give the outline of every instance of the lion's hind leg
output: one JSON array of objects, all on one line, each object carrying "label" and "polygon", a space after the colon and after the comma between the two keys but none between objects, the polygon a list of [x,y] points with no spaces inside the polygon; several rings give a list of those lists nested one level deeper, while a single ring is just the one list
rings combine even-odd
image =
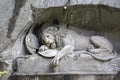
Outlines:
[{"label": "lion's hind leg", "polygon": [[107,39],[105,37],[99,36],[92,36],[91,39],[91,43],[94,45],[95,49],[92,49],[89,51],[95,53],[93,52],[97,53],[102,52],[107,52],[107,51],[111,53],[113,50],[113,46],[111,42]]}]

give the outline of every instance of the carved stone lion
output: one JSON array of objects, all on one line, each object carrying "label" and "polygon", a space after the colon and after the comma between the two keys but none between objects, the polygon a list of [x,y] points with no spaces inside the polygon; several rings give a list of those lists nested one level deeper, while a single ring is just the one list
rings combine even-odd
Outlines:
[{"label": "carved stone lion", "polygon": [[[42,44],[44,44],[40,46],[39,49],[38,53],[42,55],[42,56],[49,57],[54,57],[52,61],[52,65],[55,66],[59,64],[60,59],[62,59],[65,55],[69,53],[73,53],[74,57],[75,57],[81,54],[86,54],[90,55],[94,58],[101,61],[107,61],[112,59],[116,56],[116,52],[113,49],[113,47],[110,41],[104,37],[100,36],[92,36],[90,37],[81,35],[69,29],[65,28],[57,28],[53,26],[49,27],[47,27],[42,33],[41,38],[42,36]],[[102,57],[100,56],[95,55],[98,54],[102,54],[100,53],[108,54],[112,54],[112,56],[107,56],[103,55]],[[77,55],[76,53],[77,51]]]},{"label": "carved stone lion", "polygon": [[79,35],[79,34],[73,31],[66,28],[61,28],[57,29],[56,27],[49,27],[43,31],[42,36],[42,40],[44,41],[44,45],[42,45],[39,49],[39,53],[44,55],[45,53],[54,54],[51,56],[55,56],[53,60],[52,59],[52,64],[55,65],[57,65],[58,64],[60,59],[66,55],[68,53],[73,53],[74,55],[74,51],[79,51],[79,54],[77,54],[74,56],[81,54],[88,54],[92,56],[93,57],[98,60],[105,61],[112,59],[112,58],[116,56],[109,57],[105,57],[105,55],[103,58],[98,56],[96,56],[93,54],[107,53],[111,54],[116,52],[113,51],[113,47],[110,41],[104,37],[100,36],[91,36],[91,37]]}]

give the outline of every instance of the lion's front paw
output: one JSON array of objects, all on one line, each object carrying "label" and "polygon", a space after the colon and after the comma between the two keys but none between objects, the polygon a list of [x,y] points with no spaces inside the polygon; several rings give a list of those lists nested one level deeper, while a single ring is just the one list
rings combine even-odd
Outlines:
[{"label": "lion's front paw", "polygon": [[60,59],[59,57],[54,57],[51,63],[51,66],[54,67],[58,66]]},{"label": "lion's front paw", "polygon": [[46,45],[42,45],[39,49],[39,51],[44,51],[48,50],[48,47]]}]

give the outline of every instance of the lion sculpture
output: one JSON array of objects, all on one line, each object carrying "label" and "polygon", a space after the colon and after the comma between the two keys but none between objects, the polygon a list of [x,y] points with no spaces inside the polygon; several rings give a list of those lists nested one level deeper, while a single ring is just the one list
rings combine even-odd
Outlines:
[{"label": "lion sculpture", "polygon": [[[84,36],[79,34],[74,31],[67,28],[63,28],[63,27],[58,28],[53,26],[45,28],[41,35],[41,40],[42,44],[39,48],[37,53],[38,53],[43,56],[46,57],[54,57],[52,61],[52,65],[55,66],[56,66],[60,63],[59,62],[66,54],[71,53],[75,56],[72,57],[76,57],[81,55],[82,54],[87,54],[91,56],[97,60],[103,61],[107,61],[112,59],[116,56],[116,52],[114,50],[112,45],[110,41],[104,37],[100,36],[94,36],[88,37],[90,36]],[[102,54],[100,53],[109,54],[113,56],[105,56],[105,55],[101,57],[102,56],[95,55],[98,54]]]}]

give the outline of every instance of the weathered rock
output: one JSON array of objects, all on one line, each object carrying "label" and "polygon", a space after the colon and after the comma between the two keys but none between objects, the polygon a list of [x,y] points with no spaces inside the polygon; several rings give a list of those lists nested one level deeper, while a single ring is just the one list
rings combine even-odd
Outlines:
[{"label": "weathered rock", "polygon": [[[119,35],[119,28],[120,22],[119,18],[120,16],[119,14],[120,10],[118,9],[114,9],[109,7],[103,6],[79,6],[81,4],[92,4],[90,3],[97,4],[103,4],[112,6],[113,3],[113,7],[119,6],[116,4],[119,4],[119,1],[103,0],[105,1],[99,0],[100,1],[91,0],[93,1],[83,0],[85,1],[80,0],[76,1],[77,0],[61,0],[63,1],[56,0],[55,2],[50,0],[44,0],[38,1],[40,0],[33,1],[31,0],[27,1],[23,0],[19,2],[20,1],[15,0],[11,1],[5,0],[7,1],[1,1],[0,10],[1,16],[0,14],[1,19],[0,24],[1,31],[0,32],[1,33],[0,40],[0,47],[1,55],[6,59],[16,58],[17,56],[21,56],[25,54],[23,50],[23,41],[25,34],[26,36],[27,31],[30,27],[30,23],[31,24],[34,22],[38,23],[37,22],[41,23],[44,22],[53,23],[53,21],[58,20],[60,24],[66,24],[64,23],[70,24],[75,26],[79,26],[80,28],[89,29],[92,31],[95,31],[93,34],[105,35],[107,37],[111,39],[111,41],[115,43],[114,47],[115,46],[118,50],[120,44],[117,42],[120,40]],[[65,10],[62,6],[65,6],[66,4],[66,2],[68,6],[71,5],[71,7],[69,7]],[[32,5],[37,8],[40,8],[40,10],[34,9],[31,10],[31,5]],[[56,8],[48,8],[49,7],[58,7]],[[33,17],[33,21],[31,16],[35,16],[37,17]],[[100,32],[96,33],[95,29],[96,30]],[[108,34],[107,34],[103,32],[108,32]],[[48,9],[41,9],[43,8],[47,8]],[[73,6],[77,4],[78,6]],[[59,7],[57,6],[61,6],[62,7]],[[110,28],[115,28],[113,29]],[[32,14],[33,11],[33,15]],[[9,54],[9,58],[8,56]]]},{"label": "weathered rock", "polygon": [[[50,57],[49,59],[36,55],[30,57],[25,59],[26,58],[18,58],[16,62],[17,62],[17,67],[16,71],[10,78],[10,80],[14,79],[21,80],[27,80],[25,79],[33,80],[37,79],[52,80],[67,80],[78,80],[76,79],[85,80],[100,80],[98,79],[105,80],[115,80],[119,79],[119,77],[115,75],[118,70],[120,66],[119,61],[120,61],[119,57],[109,62],[100,62],[96,61],[91,57],[88,55],[81,55],[83,56],[76,60],[75,60],[69,56],[60,61],[60,65],[54,70],[50,67],[50,63],[52,59]],[[56,73],[53,72],[55,71]],[[34,66],[34,70],[33,68]]]},{"label": "weathered rock", "polygon": [[[117,58],[107,62],[96,61],[95,59],[88,55],[84,54],[85,55],[80,55],[82,56],[77,59],[74,59],[70,56],[66,57],[61,60],[59,65],[55,68],[52,68],[50,64],[52,59],[53,58],[46,58],[41,56],[35,55],[28,58],[20,58],[16,59],[16,74],[34,75],[44,74],[48,74],[56,72],[58,73],[69,74],[115,74],[120,70],[119,66],[120,67],[119,61],[120,61],[119,57],[117,57]],[[34,66],[34,70],[33,68]]]},{"label": "weathered rock", "polygon": [[[7,33],[8,29],[7,31],[9,25],[7,24],[9,24],[9,20],[12,16],[12,13],[14,12],[12,12],[14,8],[14,0],[9,1],[9,0],[4,1],[0,0],[0,52],[4,51],[7,47],[9,44],[10,46],[10,42],[11,42],[7,37]],[[6,6],[5,7],[5,5],[6,5]]]},{"label": "weathered rock", "polygon": [[[34,76],[32,75],[27,76],[29,75],[24,75],[20,76],[20,75],[10,77],[11,80],[16,80],[14,79],[21,80],[112,80],[114,78],[114,74],[110,74],[100,75],[99,74],[92,76],[94,75],[86,74],[87,75],[83,74],[78,75],[70,74],[64,74],[66,75],[62,74],[54,74],[50,75],[38,75]],[[119,80],[119,79],[120,78],[116,79]]]},{"label": "weathered rock", "polygon": [[[85,34],[94,35],[103,35],[109,39],[113,44],[118,53],[120,52],[119,47],[120,49],[120,42],[119,44],[120,38],[120,13],[120,0],[34,0],[4,0],[0,0],[0,56],[9,63],[9,67],[5,69],[8,70],[11,74],[12,70],[11,68],[12,64],[12,60],[13,60],[18,57],[26,55],[25,49],[24,46],[24,39],[26,34],[31,26],[32,24],[32,27],[36,27],[36,24],[39,23],[39,24],[43,23],[47,23],[47,27],[48,26],[58,21],[60,25],[67,24],[68,24],[76,27],[69,27],[71,28],[77,30],[75,31],[80,31],[84,33]],[[35,7],[36,8],[31,7],[31,5]],[[5,80],[5,78],[0,79],[3,80],[1,79]],[[67,6],[66,10],[65,7],[65,6]],[[112,7],[107,7],[110,6]]]},{"label": "weathered rock", "polygon": [[[120,9],[110,7],[106,6],[98,5],[94,6],[88,5],[87,6],[83,5],[79,5],[77,6],[71,6],[66,8],[68,9],[64,9],[64,7],[56,7],[44,9],[40,9],[32,7],[33,13],[33,18],[34,22],[42,24],[43,23],[48,23],[50,24],[46,26],[51,26],[51,24],[58,20],[60,26],[61,25],[68,24],[70,28],[74,29],[79,32],[77,33],[82,33],[86,35],[99,35],[107,37],[113,44],[115,48],[118,52],[119,54],[120,42],[119,44],[120,36],[119,38],[120,31],[119,33],[120,28],[120,24],[119,16],[120,18],[119,12],[120,14]],[[75,29],[76,28],[78,29]]]},{"label": "weathered rock", "polygon": [[114,0],[70,0],[70,4],[73,5],[77,5],[81,4],[86,5],[92,4],[93,5],[105,5],[113,7],[120,8],[120,4],[119,6],[120,2],[119,0],[112,1]]},{"label": "weathered rock", "polygon": [[30,3],[37,7],[38,8],[45,8],[52,7],[63,6],[76,5],[90,5],[88,4],[93,5],[105,5],[113,7],[120,8],[120,4],[119,6],[120,2],[119,0],[112,1],[114,0],[60,0],[62,1],[56,0],[55,1],[49,0],[40,0],[42,1],[36,0],[37,1],[30,0]]},{"label": "weathered rock", "polygon": [[52,71],[50,67],[50,63],[51,59],[49,58],[42,57],[38,55],[34,55],[32,56],[27,58],[23,57],[16,59],[15,63],[16,67],[15,65],[15,71],[19,73],[26,74],[33,74],[31,75],[46,73],[50,73]]},{"label": "weathered rock", "polygon": [[[110,73],[111,74],[115,74],[120,70],[119,67],[120,67],[119,60],[120,60],[119,57],[110,61],[106,62],[97,61],[90,57],[90,56],[83,54],[85,55],[81,55],[81,57],[80,57],[76,60],[71,59],[73,58],[69,58],[69,57],[63,60],[61,60],[60,65],[57,67],[56,67],[55,71],[58,72],[67,72],[68,73],[70,72],[73,73],[71,72],[75,73],[73,72],[77,73],[92,74],[105,74]],[[68,65],[65,65],[66,64]]]}]

